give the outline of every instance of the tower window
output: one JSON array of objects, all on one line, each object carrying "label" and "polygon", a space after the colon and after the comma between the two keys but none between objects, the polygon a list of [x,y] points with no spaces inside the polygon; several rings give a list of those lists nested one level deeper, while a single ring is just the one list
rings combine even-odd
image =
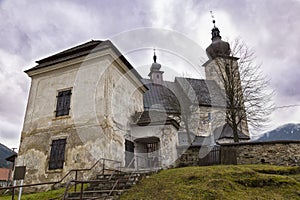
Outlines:
[{"label": "tower window", "polygon": [[209,111],[208,114],[208,122],[212,121],[211,113]]},{"label": "tower window", "polygon": [[159,79],[159,74],[157,74],[157,79]]},{"label": "tower window", "polygon": [[70,106],[71,94],[71,90],[64,90],[66,91],[62,91],[58,92],[57,99],[56,113],[56,117],[67,115],[69,115]]},{"label": "tower window", "polygon": [[65,159],[65,151],[66,139],[59,139],[57,140],[53,140],[51,146],[50,158],[49,163],[49,170],[60,169],[62,170]]}]

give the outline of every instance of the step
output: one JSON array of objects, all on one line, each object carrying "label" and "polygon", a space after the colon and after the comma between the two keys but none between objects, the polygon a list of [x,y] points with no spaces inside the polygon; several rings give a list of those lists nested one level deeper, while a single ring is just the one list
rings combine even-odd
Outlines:
[{"label": "step", "polygon": [[[96,197],[104,197],[108,196],[108,195],[111,191],[111,195],[117,195],[121,194],[124,190],[98,190],[86,191],[87,190],[83,191],[82,197],[91,197],[89,198]],[[68,199],[71,198],[76,197],[80,197],[80,192],[73,192],[68,194]]]},{"label": "step", "polygon": [[[82,199],[104,199],[108,200],[117,199],[120,194],[124,191],[130,188],[134,185],[141,179],[150,175],[156,172],[154,172],[148,173],[150,172],[135,173],[129,172],[131,173],[127,173],[121,172],[123,173],[107,174],[101,174],[96,176],[96,179],[89,183],[89,186],[83,192]],[[68,200],[76,200],[80,199],[80,192],[78,191],[76,192],[68,193]],[[114,187],[110,196],[108,196],[111,191],[111,189]],[[118,180],[118,184],[116,184],[117,179]]]},{"label": "step", "polygon": [[105,179],[119,177],[125,177],[123,178],[132,177],[140,177],[144,175],[142,174],[112,174],[114,175],[108,174],[99,174],[98,176],[97,174],[97,179],[103,179],[103,178]]},{"label": "step", "polygon": [[94,199],[101,200],[116,200],[120,197],[118,196],[107,196],[103,197],[81,197],[83,198],[77,197],[70,197],[66,199],[69,200],[82,200],[80,199],[85,200],[96,200]]},{"label": "step", "polygon": [[104,181],[100,180],[101,181],[97,180],[93,182],[90,182],[89,185],[90,188],[95,187],[107,187],[111,186],[111,187],[117,183],[118,185],[122,185],[126,184],[131,185],[135,184],[138,180],[130,180],[121,179],[117,180],[102,180]]},{"label": "step", "polygon": [[[110,190],[112,188],[113,188],[114,185],[110,185],[104,186],[100,185],[98,186],[88,187],[86,190]],[[115,187],[115,189],[128,189],[134,185],[135,185],[135,183],[131,184],[126,184],[127,183],[123,184],[117,184]]]}]

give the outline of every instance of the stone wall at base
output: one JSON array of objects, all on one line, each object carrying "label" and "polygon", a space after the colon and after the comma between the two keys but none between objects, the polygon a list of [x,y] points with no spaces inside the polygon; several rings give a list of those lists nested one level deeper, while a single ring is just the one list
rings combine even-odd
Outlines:
[{"label": "stone wall at base", "polygon": [[[300,141],[272,141],[268,142],[252,142],[244,143],[222,144],[221,147],[221,151],[230,151],[235,152],[236,156],[236,160],[237,164],[271,164],[275,165],[294,166],[300,166]],[[222,154],[221,159],[222,164],[224,159],[224,158]]]},{"label": "stone wall at base", "polygon": [[[271,141],[269,142],[257,142],[231,143],[221,144],[220,153],[215,155],[220,156],[220,163],[218,160],[214,155],[212,162],[216,164],[267,164],[289,166],[300,166],[300,141]],[[177,149],[179,158],[176,162],[176,167],[190,166],[209,165],[211,164],[202,163],[207,161],[202,159],[199,156],[205,157],[206,154],[211,155],[211,148],[203,146],[191,146],[180,149],[180,148]]]},{"label": "stone wall at base", "polygon": [[195,166],[197,166],[199,163],[199,148],[201,147],[180,147],[182,148],[178,148],[178,158],[175,164],[176,167]]},{"label": "stone wall at base", "polygon": [[[207,146],[194,145],[190,146],[182,146],[177,148],[178,158],[175,164],[176,167],[195,166],[201,166],[215,164],[219,164],[219,160],[217,157],[216,159],[212,159],[211,153],[214,153],[213,146]],[[207,157],[211,157],[211,159],[207,159]]]}]

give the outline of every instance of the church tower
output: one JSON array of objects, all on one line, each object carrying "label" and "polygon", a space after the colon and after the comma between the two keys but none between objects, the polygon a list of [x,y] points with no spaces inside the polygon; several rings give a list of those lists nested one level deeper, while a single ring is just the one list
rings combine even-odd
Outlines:
[{"label": "church tower", "polygon": [[[237,103],[241,106],[239,107],[244,107],[244,99],[238,63],[239,58],[233,56],[229,43],[222,40],[219,29],[215,25],[215,20],[212,21],[214,25],[211,32],[212,36],[212,43],[207,47],[206,52],[209,59],[206,63],[204,63],[206,79],[209,80],[214,80],[225,93],[229,93],[228,99],[237,99],[230,101],[226,101],[227,107],[232,110],[234,106],[235,108]],[[240,120],[242,115],[242,120],[238,128],[243,134],[249,135],[248,125],[247,123],[245,110],[241,109],[236,117],[236,121]]]},{"label": "church tower", "polygon": [[211,41],[212,39],[212,43],[207,47],[206,52],[207,55],[209,59],[206,63],[204,63],[206,79],[209,80],[213,80],[218,84],[220,88],[224,89],[224,85],[222,80],[223,76],[227,76],[226,75],[225,71],[227,66],[230,66],[237,69],[233,71],[238,71],[238,65],[237,60],[239,59],[231,55],[231,51],[229,43],[222,40],[219,29],[215,26],[215,20],[213,20],[214,27],[213,28],[211,32],[212,36]]},{"label": "church tower", "polygon": [[161,66],[161,64],[157,63],[157,57],[155,53],[155,48],[154,50],[154,54],[153,59],[154,63],[151,65],[150,72],[148,75],[154,84],[158,84],[162,85],[163,83],[163,73],[165,72],[160,70]]}]

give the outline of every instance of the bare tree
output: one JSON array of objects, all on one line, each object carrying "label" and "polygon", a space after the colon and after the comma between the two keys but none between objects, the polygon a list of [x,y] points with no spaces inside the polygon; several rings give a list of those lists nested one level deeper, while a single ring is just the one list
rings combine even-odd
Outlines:
[{"label": "bare tree", "polygon": [[[204,130],[208,130],[210,121],[209,117],[212,111],[212,106],[216,106],[210,98],[216,95],[215,92],[211,92],[210,84],[206,80],[202,80],[189,78],[177,77],[175,80],[176,87],[172,91],[178,101],[174,100],[174,96],[168,94],[164,97],[168,104],[178,108],[179,112],[179,121],[182,129],[186,132],[187,136],[187,141],[190,145],[193,142],[194,136],[200,134],[198,133]],[[218,88],[216,83],[214,89]],[[218,90],[216,94],[221,94]],[[212,96],[210,93],[214,93]]]},{"label": "bare tree", "polygon": [[268,88],[269,82],[262,73],[261,69],[261,65],[254,62],[255,58],[255,54],[253,50],[247,47],[245,43],[237,39],[231,45],[231,52],[229,56],[223,56],[221,55],[214,59],[215,63],[215,67],[214,71],[218,77],[217,81],[221,88],[224,90],[226,106],[225,119],[229,126],[232,128],[235,142],[239,142],[238,131],[244,131],[248,132],[248,125],[254,129],[258,129],[263,127],[269,119],[270,114],[274,108],[272,101],[273,92]]}]

